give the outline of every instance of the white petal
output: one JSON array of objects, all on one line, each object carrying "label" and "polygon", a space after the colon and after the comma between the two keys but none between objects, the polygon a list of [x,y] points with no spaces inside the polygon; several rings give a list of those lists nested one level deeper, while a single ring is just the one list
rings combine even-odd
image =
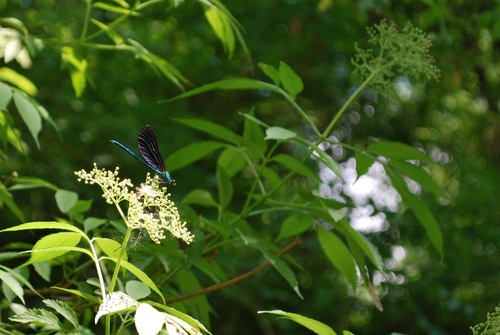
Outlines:
[{"label": "white petal", "polygon": [[139,304],[135,316],[135,324],[137,331],[139,335],[157,335],[163,327],[166,319],[165,314],[158,311],[150,305],[146,304]]},{"label": "white petal", "polygon": [[4,57],[5,63],[7,63],[14,59],[16,59],[15,58],[22,47],[22,45],[19,39],[13,39],[9,41],[8,41],[5,46]]}]

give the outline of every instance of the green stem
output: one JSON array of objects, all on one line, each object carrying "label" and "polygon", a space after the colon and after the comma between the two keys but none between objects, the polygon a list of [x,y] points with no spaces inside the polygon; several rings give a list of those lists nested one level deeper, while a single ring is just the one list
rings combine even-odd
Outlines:
[{"label": "green stem", "polygon": [[317,145],[321,143],[325,139],[326,139],[331,132],[334,127],[343,115],[351,103],[356,99],[359,94],[368,84],[378,73],[378,71],[373,71],[368,78],[366,78],[360,86],[356,90],[348,99],[343,105],[329,124],[320,137],[319,141]]},{"label": "green stem", "polygon": [[86,8],[85,13],[85,17],[83,21],[83,26],[80,38],[80,40],[83,40],[84,39],[86,34],[87,34],[88,26],[90,19],[91,12],[92,6],[92,0],[86,0],[87,5]]},{"label": "green stem", "polygon": [[112,278],[109,289],[109,293],[113,293],[114,289],[117,279],[118,274],[121,266],[121,262],[125,253],[126,249],[126,247],[130,238],[132,230],[127,223],[127,220],[120,206],[119,206],[117,202],[115,205],[119,211],[120,215],[128,227],[120,249],[120,250],[116,263]]},{"label": "green stem", "polygon": [[283,90],[280,87],[277,92],[281,94],[301,115],[309,125],[317,136],[321,136],[321,134],[315,124],[310,118],[306,112],[296,103],[294,99]]}]

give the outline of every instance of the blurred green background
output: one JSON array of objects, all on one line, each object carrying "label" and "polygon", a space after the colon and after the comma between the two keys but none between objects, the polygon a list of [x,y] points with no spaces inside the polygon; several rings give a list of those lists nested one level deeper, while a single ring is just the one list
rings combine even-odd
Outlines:
[{"label": "blurred green background", "polygon": [[[387,212],[388,228],[367,234],[387,260],[389,275],[383,283],[382,300],[385,310],[379,313],[367,297],[352,291],[319,253],[318,246],[305,239],[301,247],[293,251],[296,258],[308,264],[308,273],[298,273],[304,301],[300,300],[274,271],[269,270],[223,291],[210,294],[209,299],[215,312],[211,324],[214,334],[253,334],[302,333],[293,323],[255,314],[257,310],[276,308],[309,316],[328,324],[336,330],[348,329],[357,334],[467,334],[468,327],[484,320],[499,302],[498,245],[500,238],[499,218],[500,156],[499,79],[500,3],[496,1],[417,2],[413,1],[295,1],[260,0],[223,2],[244,28],[243,36],[251,56],[250,60],[239,45],[230,59],[205,19],[200,4],[187,0],[177,7],[174,2],[161,2],[121,27],[123,34],[137,41],[178,68],[194,87],[236,75],[266,80],[256,65],[260,62],[276,65],[283,60],[303,78],[305,89],[298,101],[321,125],[331,118],[356,86],[350,76],[355,43],[366,46],[366,27],[386,19],[401,28],[409,21],[429,34],[434,44],[431,51],[441,72],[440,82],[420,83],[409,97],[378,99],[368,92],[353,106],[334,135],[345,143],[364,146],[372,137],[401,142],[425,148],[440,165],[433,175],[452,197],[450,204],[427,201],[439,223],[445,238],[445,255],[442,261],[413,217]],[[79,50],[88,62],[88,82],[83,96],[76,98],[67,70],[62,67],[58,46],[49,36],[79,37],[85,7],[83,1],[0,1],[2,17],[16,17],[26,24],[31,34],[43,38],[46,45],[34,58],[32,69],[23,69],[15,61],[7,65],[32,80],[40,91],[35,98],[48,110],[61,134],[45,124],[39,138],[39,150],[13,106],[8,112],[30,150],[23,155],[7,145],[0,166],[0,175],[4,180],[15,171],[21,176],[37,177],[95,200],[89,216],[100,216],[108,208],[100,199],[99,190],[76,182],[74,171],[91,168],[93,161],[104,167],[120,166],[122,175],[137,181],[143,179],[145,168],[108,141],[114,138],[135,149],[137,132],[145,123],[154,126],[164,155],[206,136],[172,121],[173,116],[205,118],[241,133],[243,118],[238,112],[247,112],[255,105],[258,117],[270,124],[301,130],[301,121],[279,97],[245,91],[217,91],[170,103],[157,103],[182,93],[178,88],[130,53],[84,48]],[[215,189],[214,161],[209,157],[187,168],[171,172],[178,184],[171,192],[174,200],[179,200],[195,187]],[[28,221],[49,220],[61,215],[49,190],[15,191],[14,197]],[[245,250],[237,250],[219,260],[237,275],[253,267],[256,259],[245,258]],[[4,207],[0,213],[3,228],[20,222]],[[406,258],[398,262],[393,256],[403,247]],[[104,23],[113,18],[97,12],[96,17]],[[345,152],[339,161],[345,163],[350,156]]]}]

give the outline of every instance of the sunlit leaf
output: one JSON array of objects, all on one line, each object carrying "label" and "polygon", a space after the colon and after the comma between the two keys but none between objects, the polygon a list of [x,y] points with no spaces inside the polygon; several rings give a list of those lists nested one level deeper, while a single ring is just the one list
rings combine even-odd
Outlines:
[{"label": "sunlit leaf", "polygon": [[77,56],[72,47],[66,46],[61,49],[61,56],[64,63],[69,72],[73,88],[77,97],[80,97],[83,93],[86,86],[86,79],[87,61]]},{"label": "sunlit leaf", "polygon": [[80,234],[72,232],[59,232],[61,233],[56,233],[45,236],[38,240],[33,247],[30,263],[46,261],[56,258],[60,257],[68,252],[80,242],[81,238]]},{"label": "sunlit leaf", "polygon": [[224,13],[214,6],[205,7],[205,15],[209,23],[216,35],[222,43],[225,51],[228,53],[229,58],[232,58],[235,48],[235,37],[230,20]]},{"label": "sunlit leaf", "polygon": [[301,325],[315,333],[319,335],[336,335],[335,331],[327,325],[323,323],[313,319],[298,314],[286,312],[279,310],[272,310],[270,311],[260,311],[257,313],[266,313],[278,315],[284,318],[288,319],[297,323]]},{"label": "sunlit leaf", "polygon": [[123,38],[113,29],[101,22],[96,20],[97,19],[90,18],[90,21],[102,30],[112,39],[115,44],[115,45],[119,45],[123,43]]},{"label": "sunlit leaf", "polygon": [[29,79],[21,75],[15,71],[11,69],[3,66],[0,70],[0,81],[8,82],[14,85],[31,96],[35,96],[38,92],[37,87]]},{"label": "sunlit leaf", "polygon": [[276,127],[271,127],[267,129],[266,130],[266,135],[265,139],[268,140],[285,140],[293,138],[297,136],[298,135],[294,132],[284,128],[274,126]]},{"label": "sunlit leaf", "polygon": [[[107,256],[113,258],[117,258],[120,254],[122,245],[116,241],[112,239],[104,238],[95,238],[94,240],[96,244],[103,253]],[[123,256],[125,260],[129,259],[125,250],[124,256]]]},{"label": "sunlit leaf", "polygon": [[93,7],[102,9],[108,11],[120,14],[130,15],[137,16],[141,14],[137,12],[121,6],[116,6],[108,3],[100,2],[94,2],[92,5]]}]

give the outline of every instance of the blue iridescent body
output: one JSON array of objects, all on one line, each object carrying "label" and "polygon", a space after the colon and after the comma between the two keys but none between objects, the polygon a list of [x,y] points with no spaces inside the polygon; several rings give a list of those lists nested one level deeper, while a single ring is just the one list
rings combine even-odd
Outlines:
[{"label": "blue iridescent body", "polygon": [[164,178],[164,181],[175,186],[175,180],[171,178],[170,174],[167,170],[162,156],[160,152],[156,136],[152,128],[148,124],[140,130],[138,137],[138,143],[139,151],[142,157],[140,157],[127,147],[116,140],[111,140],[111,142],[117,145],[134,157],[139,161]]}]

